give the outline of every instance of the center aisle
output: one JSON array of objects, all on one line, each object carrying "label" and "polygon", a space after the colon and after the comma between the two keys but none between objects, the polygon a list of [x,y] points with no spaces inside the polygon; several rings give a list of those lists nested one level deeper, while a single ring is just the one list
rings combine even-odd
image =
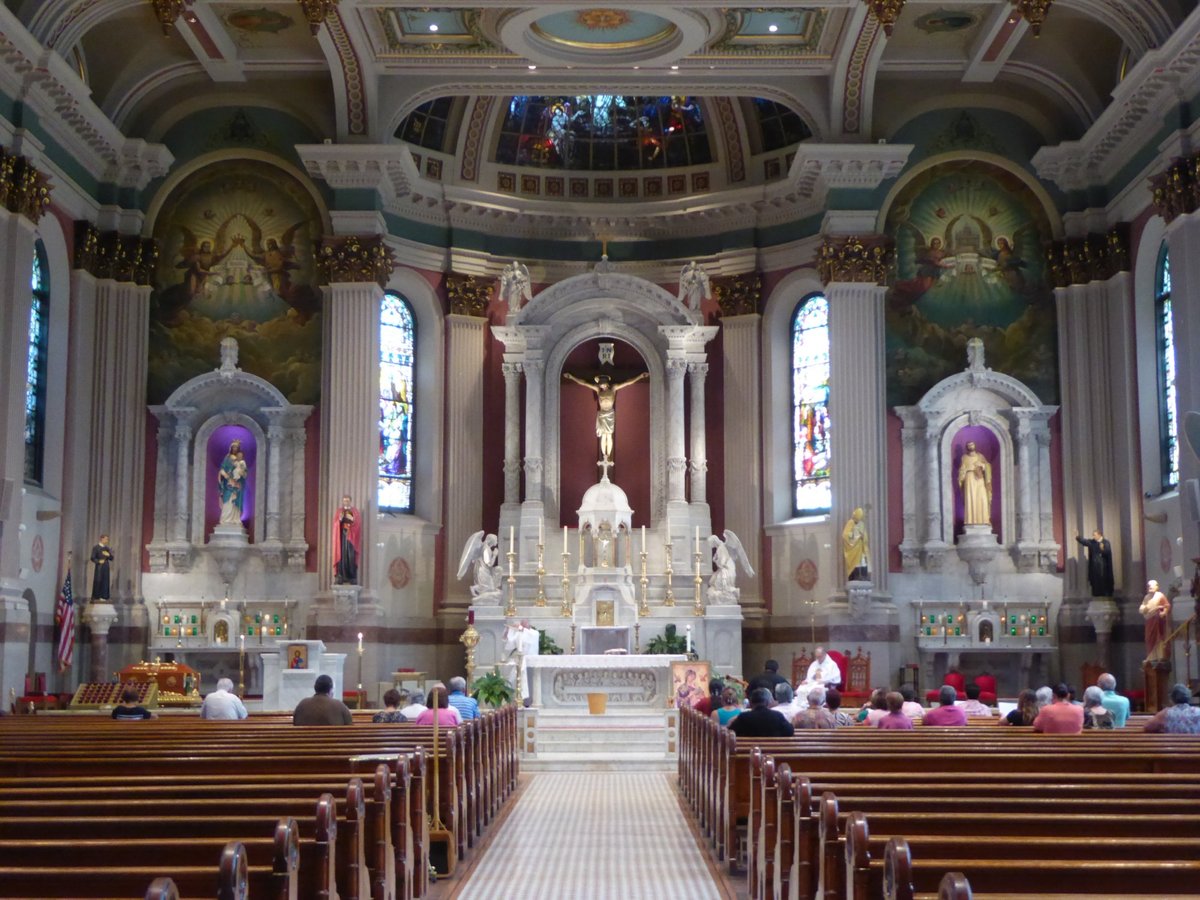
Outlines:
[{"label": "center aisle", "polygon": [[455,900],[509,900],[515,898],[646,900],[719,900],[723,895],[679,805],[672,775],[655,773],[583,772],[554,772],[529,775],[516,803]]}]

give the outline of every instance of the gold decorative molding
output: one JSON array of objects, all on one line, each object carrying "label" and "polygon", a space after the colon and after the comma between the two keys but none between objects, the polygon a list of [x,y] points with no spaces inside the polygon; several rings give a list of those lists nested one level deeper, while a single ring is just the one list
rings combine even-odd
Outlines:
[{"label": "gold decorative molding", "polygon": [[1028,22],[1035,37],[1039,36],[1050,7],[1055,0],[1011,0],[1018,14]]},{"label": "gold decorative molding", "polygon": [[339,0],[298,0],[311,32],[314,36],[318,34],[321,26],[330,15],[336,10]]},{"label": "gold decorative molding", "polygon": [[1169,223],[1179,216],[1193,212],[1200,208],[1200,154],[1193,155],[1175,160],[1165,171],[1151,179],[1152,195],[1152,202],[1159,215]]},{"label": "gold decorative molding", "polygon": [[893,248],[886,239],[874,237],[867,240],[857,236],[841,238],[827,237],[818,250],[818,270],[823,281],[827,284],[835,282],[885,284],[893,262]]},{"label": "gold decorative molding", "polygon": [[762,279],[760,273],[752,272],[737,275],[711,278],[712,291],[723,316],[751,315],[759,313],[762,293]]},{"label": "gold decorative molding", "polygon": [[73,268],[83,270],[94,275],[99,257],[100,233],[95,225],[85,220],[77,220],[74,224],[74,249]]},{"label": "gold decorative molding", "polygon": [[873,16],[877,19],[888,37],[892,36],[895,24],[901,11],[905,4],[906,0],[864,0]]},{"label": "gold decorative molding", "polygon": [[149,0],[154,14],[160,25],[164,36],[170,36],[172,28],[179,17],[183,12],[184,8],[191,0]]},{"label": "gold decorative molding", "polygon": [[37,224],[49,204],[51,190],[47,177],[22,156],[10,154],[0,148],[0,204],[10,212],[24,216]]},{"label": "gold decorative molding", "polygon": [[449,272],[446,277],[446,290],[452,314],[480,317],[486,316],[486,310],[493,287],[493,282],[479,282],[474,275],[463,275]]},{"label": "gold decorative molding", "polygon": [[1052,242],[1046,245],[1047,279],[1053,288],[1064,288],[1107,280],[1120,272],[1130,269],[1129,226],[1122,222],[1104,234],[1093,233],[1084,237]]},{"label": "gold decorative molding", "polygon": [[316,260],[319,278],[322,284],[337,283],[362,283],[373,282],[385,287],[394,267],[392,250],[377,236],[350,236],[346,237],[326,238],[321,241]]},{"label": "gold decorative molding", "polygon": [[139,239],[138,254],[133,267],[133,279],[136,284],[143,286],[153,286],[159,255],[159,244],[154,238]]}]

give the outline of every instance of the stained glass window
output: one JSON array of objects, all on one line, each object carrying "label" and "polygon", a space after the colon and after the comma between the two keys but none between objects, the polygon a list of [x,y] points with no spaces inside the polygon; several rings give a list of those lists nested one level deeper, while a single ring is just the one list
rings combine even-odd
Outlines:
[{"label": "stained glass window", "polygon": [[449,133],[449,120],[454,101],[454,97],[442,97],[424,103],[407,116],[396,131],[396,136],[405,142],[436,151],[446,152],[446,140]]},{"label": "stained glass window", "polygon": [[412,483],[413,461],[413,424],[415,357],[415,318],[410,304],[398,294],[387,292],[381,301],[380,320],[380,434],[378,477],[378,505],[381,510],[393,512],[411,512],[413,507]]},{"label": "stained glass window", "polygon": [[1165,241],[1160,252],[1155,285],[1155,300],[1160,418],[1162,486],[1165,491],[1176,486],[1179,480],[1179,450],[1176,414],[1177,405],[1176,390],[1176,356],[1173,329],[1170,262],[1167,246]]},{"label": "stained glass window", "polygon": [[808,127],[795,111],[772,100],[761,98],[754,98],[752,102],[761,133],[761,145],[758,152],[768,152],[797,144],[813,135]]},{"label": "stained glass window", "polygon": [[602,171],[665,168],[711,163],[712,155],[700,103],[695,97],[593,95],[544,97],[516,96],[510,98],[496,152],[497,163],[548,168]]},{"label": "stained glass window", "polygon": [[25,399],[25,418],[24,439],[25,447],[24,478],[27,483],[42,484],[47,367],[49,286],[44,247],[39,240],[35,247],[31,283],[31,307],[29,320]]},{"label": "stained glass window", "polygon": [[828,410],[830,370],[829,310],[827,298],[820,294],[813,294],[803,299],[797,306],[792,323],[792,369],[794,514],[809,515],[829,512],[832,506],[830,471],[830,419]]}]

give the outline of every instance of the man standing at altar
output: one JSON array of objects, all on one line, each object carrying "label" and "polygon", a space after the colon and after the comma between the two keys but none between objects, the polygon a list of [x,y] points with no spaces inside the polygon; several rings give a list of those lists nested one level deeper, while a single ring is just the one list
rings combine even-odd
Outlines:
[{"label": "man standing at altar", "polygon": [[816,647],[814,654],[814,658],[808,669],[804,680],[797,688],[798,692],[803,693],[815,687],[836,687],[842,680],[841,671],[835,660],[831,659],[823,647]]},{"label": "man standing at altar", "polygon": [[522,699],[524,705],[529,706],[531,702],[530,682],[526,674],[525,661],[530,657],[539,656],[540,632],[531,626],[527,619],[522,619],[519,625],[510,625],[506,628],[505,639],[505,652],[508,659],[512,660],[516,668],[515,672],[517,693]]}]

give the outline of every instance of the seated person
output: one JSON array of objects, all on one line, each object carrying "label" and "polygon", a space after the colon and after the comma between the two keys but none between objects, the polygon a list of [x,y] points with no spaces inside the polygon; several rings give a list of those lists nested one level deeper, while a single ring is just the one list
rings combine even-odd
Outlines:
[{"label": "seated person", "polygon": [[774,698],[775,702],[772,707],[789,721],[793,721],[794,717],[804,709],[807,704],[798,702],[791,685],[784,681],[774,687]]},{"label": "seated person", "polygon": [[875,727],[882,729],[903,730],[914,730],[913,720],[903,712],[903,696],[898,692],[890,692],[885,695],[887,710],[885,715],[878,719]]},{"label": "seated person", "polygon": [[428,708],[416,718],[415,725],[434,725],[436,709],[437,724],[442,727],[455,727],[461,723],[457,713],[450,705],[448,692],[445,686],[440,684],[434,686],[428,694]]},{"label": "seated person", "polygon": [[818,646],[814,653],[814,660],[810,665],[803,681],[796,687],[796,691],[803,695],[807,694],[808,690],[818,686],[825,687],[840,685],[842,678],[840,669],[835,661],[829,656],[823,647]]},{"label": "seated person", "polygon": [[764,665],[764,672],[752,679],[748,686],[748,692],[758,687],[766,688],[769,692],[773,692],[775,685],[787,680],[778,674],[779,663],[775,660],[769,658]]},{"label": "seated person", "polygon": [[739,737],[789,737],[794,735],[793,726],[781,714],[770,708],[771,694],[766,688],[756,688],[750,692],[749,709],[734,718],[728,727]]},{"label": "seated person", "polygon": [[423,712],[428,708],[422,701],[423,699],[419,694],[413,695],[408,689],[399,689],[400,697],[397,704],[400,711],[406,721],[414,721]]},{"label": "seated person", "polygon": [[1000,720],[1000,724],[1004,725],[1025,726],[1031,726],[1036,718],[1039,711],[1036,693],[1030,689],[1024,689],[1018,695],[1016,707]]},{"label": "seated person", "polygon": [[720,700],[724,687],[724,682],[719,679],[711,679],[708,685],[708,695],[697,702],[693,708],[698,712],[707,717],[711,717],[713,710],[720,707]]},{"label": "seated person", "polygon": [[1097,729],[1108,730],[1115,728],[1115,719],[1112,712],[1103,705],[1103,692],[1099,687],[1093,685],[1085,689],[1083,705],[1084,709],[1084,729]]},{"label": "seated person", "polygon": [[833,713],[837,727],[844,727],[856,724],[854,716],[846,711],[841,709],[841,704],[842,698],[840,692],[834,688],[829,688],[826,693],[825,707]]},{"label": "seated person", "polygon": [[1080,733],[1083,727],[1084,711],[1082,706],[1078,706],[1070,702],[1070,689],[1065,683],[1060,683],[1053,689],[1054,701],[1040,710],[1033,722],[1033,731],[1044,733]]},{"label": "seated person", "polygon": [[956,704],[957,692],[952,685],[942,685],[939,694],[939,706],[928,711],[924,717],[924,725],[929,726],[967,726],[967,716],[964,710]]},{"label": "seated person", "polygon": [[971,683],[966,686],[965,692],[968,698],[964,701],[957,701],[967,717],[991,717],[993,713],[992,709],[978,700],[982,692],[979,684]]},{"label": "seated person", "polygon": [[1130,703],[1129,699],[1116,693],[1117,681],[1111,673],[1104,673],[1097,680],[1097,685],[1103,693],[1103,705],[1113,713],[1115,729],[1124,727],[1130,712]]},{"label": "seated person", "polygon": [[871,727],[875,726],[881,718],[887,715],[888,709],[886,701],[887,691],[883,688],[875,688],[867,702],[859,712],[857,716],[857,721]]},{"label": "seated person", "polygon": [[826,699],[826,689],[822,687],[813,687],[807,694],[808,708],[796,714],[792,721],[793,727],[797,729],[833,729],[837,727],[837,722],[833,713],[824,706]]},{"label": "seated person", "polygon": [[1178,683],[1171,688],[1170,695],[1171,705],[1163,708],[1146,724],[1144,731],[1148,733],[1191,734],[1200,734],[1200,708],[1190,704],[1190,692],[1186,684]]},{"label": "seated person", "polygon": [[200,715],[201,719],[218,720],[231,720],[246,719],[248,714],[242,701],[233,691],[234,686],[230,678],[220,678],[217,683],[216,689],[206,696],[202,704]]},{"label": "seated person", "polygon": [[351,725],[353,720],[350,710],[343,702],[332,697],[333,681],[329,675],[323,674],[317,677],[314,684],[314,695],[303,699],[296,706],[293,716],[293,725],[302,726],[343,725]]},{"label": "seated person", "polygon": [[719,707],[713,711],[712,718],[717,721],[720,726],[727,726],[744,710],[733,687],[725,687],[722,692]]},{"label": "seated person", "polygon": [[138,704],[138,694],[136,690],[126,689],[122,694],[120,704],[112,710],[112,719],[122,721],[145,720],[157,718],[155,714]]},{"label": "seated person", "polygon": [[383,699],[385,710],[373,714],[372,723],[399,723],[407,721],[400,708],[402,694],[397,689],[393,688],[385,692]]},{"label": "seated person", "polygon": [[926,712],[924,708],[916,699],[916,693],[912,686],[906,684],[901,687],[899,691],[904,701],[902,708],[903,712],[915,721],[923,718]]}]

